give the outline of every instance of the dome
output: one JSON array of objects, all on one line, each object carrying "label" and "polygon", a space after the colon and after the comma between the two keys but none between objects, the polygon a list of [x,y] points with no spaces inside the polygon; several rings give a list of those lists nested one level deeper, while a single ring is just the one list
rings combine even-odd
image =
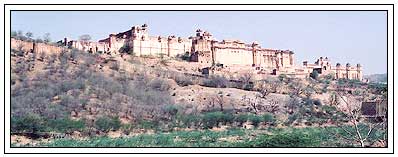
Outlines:
[{"label": "dome", "polygon": [[342,64],[338,63],[337,62],[336,67],[340,67],[341,65]]}]

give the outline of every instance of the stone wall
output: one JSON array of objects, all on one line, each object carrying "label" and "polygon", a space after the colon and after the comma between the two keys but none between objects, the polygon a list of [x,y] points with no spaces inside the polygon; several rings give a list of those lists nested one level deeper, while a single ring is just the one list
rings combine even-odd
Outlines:
[{"label": "stone wall", "polygon": [[226,65],[242,65],[251,66],[253,63],[253,58],[252,51],[250,50],[243,49],[223,48],[216,48],[214,49],[215,63],[218,63]]},{"label": "stone wall", "polygon": [[68,49],[64,47],[61,47],[44,43],[36,43],[28,41],[16,40],[18,39],[11,38],[11,49],[20,50],[21,50],[25,52],[44,53],[49,54],[57,54],[62,52],[63,51],[67,51]]},{"label": "stone wall", "polygon": [[20,50],[25,51],[23,52],[28,52],[33,50],[33,42],[31,42],[19,40],[12,38],[11,39],[11,49]]}]

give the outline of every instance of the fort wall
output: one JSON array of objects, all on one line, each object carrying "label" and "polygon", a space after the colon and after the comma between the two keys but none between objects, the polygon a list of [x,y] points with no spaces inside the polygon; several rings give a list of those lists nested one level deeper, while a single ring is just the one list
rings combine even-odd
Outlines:
[{"label": "fort wall", "polygon": [[[224,40],[218,41],[214,39],[212,35],[208,32],[197,29],[195,35],[188,38],[183,38],[172,35],[167,37],[155,36],[150,36],[148,26],[145,24],[141,26],[134,26],[129,30],[117,34],[113,33],[107,38],[94,42],[88,42],[72,41],[67,45],[72,48],[76,48],[80,50],[92,52],[102,51],[111,54],[117,54],[125,52],[138,56],[164,56],[173,57],[184,54],[189,54],[191,62],[196,62],[204,67],[210,67],[214,65],[221,64],[224,66],[245,66],[254,68],[262,73],[278,74],[283,73],[283,74],[296,75],[301,77],[305,75],[309,76],[313,71],[317,71],[321,75],[332,74],[337,79],[342,78],[362,80],[362,69],[360,66],[352,67],[348,65],[346,67],[338,66],[332,66],[328,58],[324,58],[320,57],[313,65],[306,62],[300,67],[296,67],[294,59],[294,52],[289,50],[283,50],[263,48],[256,42],[248,43],[238,40]],[[266,70],[269,72],[262,72]]]},{"label": "fort wall", "polygon": [[56,54],[60,53],[64,51],[68,51],[68,49],[64,47],[60,46],[57,46],[44,43],[39,43],[28,41],[16,40],[18,39],[11,38],[11,49],[20,50],[24,52],[44,53],[49,54]]}]

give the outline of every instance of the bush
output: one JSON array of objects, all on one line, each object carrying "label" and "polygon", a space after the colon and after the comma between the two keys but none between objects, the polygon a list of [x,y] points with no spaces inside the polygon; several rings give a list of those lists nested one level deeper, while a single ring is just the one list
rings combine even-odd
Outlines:
[{"label": "bush", "polygon": [[107,132],[111,130],[116,130],[120,128],[121,127],[121,123],[118,117],[99,117],[95,122],[95,128],[104,132]]},{"label": "bush", "polygon": [[274,123],[275,121],[274,116],[272,114],[268,113],[267,113],[263,115],[262,116],[262,121],[268,124],[270,123]]},{"label": "bush", "polygon": [[219,123],[225,124],[227,123],[231,123],[233,121],[234,117],[231,113],[215,112],[207,112],[209,113],[205,113],[202,120],[203,122],[204,128],[210,128],[218,126]]},{"label": "bush", "polygon": [[252,91],[254,87],[254,84],[252,83],[246,83],[248,84],[243,84],[242,88],[243,90]]},{"label": "bush", "polygon": [[143,129],[156,129],[160,127],[158,127],[158,123],[157,121],[153,121],[143,120],[139,122],[139,127]]},{"label": "bush", "polygon": [[190,78],[182,74],[176,74],[173,78],[179,86],[184,86],[193,85],[193,83]]},{"label": "bush", "polygon": [[170,119],[176,116],[179,110],[179,108],[177,106],[173,105],[168,105],[163,107],[163,111]]},{"label": "bush", "polygon": [[313,71],[310,75],[310,77],[316,80],[318,80],[319,74],[317,71]]},{"label": "bush", "polygon": [[287,79],[287,75],[285,74],[280,74],[278,77],[279,81],[283,81]]},{"label": "bush", "polygon": [[69,133],[75,131],[83,131],[85,127],[85,123],[84,120],[73,120],[66,118],[62,119],[52,119],[48,120],[47,125],[49,131],[55,131],[65,133]]},{"label": "bush", "polygon": [[313,99],[313,104],[317,106],[321,106],[322,104],[322,103],[319,99],[315,99],[314,101]]},{"label": "bush", "polygon": [[258,125],[262,120],[262,118],[261,117],[254,114],[249,114],[248,117],[248,121],[252,122],[252,126],[253,125],[257,127]]},{"label": "bush", "polygon": [[327,113],[330,114],[337,112],[337,108],[334,106],[324,105],[324,107],[323,105],[321,109]]},{"label": "bush", "polygon": [[116,71],[119,71],[120,67],[120,66],[119,62],[115,61],[113,61],[112,63],[111,61],[109,68]]},{"label": "bush", "polygon": [[132,48],[131,50],[130,47],[127,45],[123,45],[119,50],[119,53],[124,53],[131,54],[132,50],[131,52]]},{"label": "bush", "polygon": [[183,124],[185,127],[198,126],[200,125],[203,118],[201,115],[181,115],[183,116],[179,117],[179,119]]},{"label": "bush", "polygon": [[187,52],[182,55],[179,54],[179,55],[176,56],[178,57],[185,61],[190,61],[190,54]]},{"label": "bush", "polygon": [[241,123],[239,124],[245,123],[248,119],[248,114],[240,114],[235,117],[235,121]]},{"label": "bush", "polygon": [[155,89],[161,91],[166,91],[170,89],[171,87],[171,85],[165,80],[160,78],[156,78],[154,79],[149,82],[149,86],[153,89]]},{"label": "bush", "polygon": [[225,77],[216,75],[211,75],[209,79],[205,79],[203,82],[203,86],[217,88],[226,88],[228,84],[228,80]]},{"label": "bush", "polygon": [[45,124],[43,120],[43,118],[38,115],[32,114],[30,114],[25,116],[19,117],[12,117],[11,120],[11,132],[14,133],[31,133],[35,134],[41,132],[42,132],[46,129]]},{"label": "bush", "polygon": [[[326,81],[327,81],[331,82],[329,81],[334,78],[334,74],[327,74],[325,77]],[[328,82],[327,84],[329,84]]]}]

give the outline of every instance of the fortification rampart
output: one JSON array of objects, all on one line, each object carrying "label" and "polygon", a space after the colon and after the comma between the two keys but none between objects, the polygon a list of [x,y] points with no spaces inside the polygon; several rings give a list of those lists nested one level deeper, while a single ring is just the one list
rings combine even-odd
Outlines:
[{"label": "fortification rampart", "polygon": [[52,54],[58,54],[62,52],[63,51],[68,51],[68,49],[64,47],[52,45],[44,43],[39,43],[35,42],[18,40],[13,38],[11,38],[11,49],[19,50],[25,52],[41,53]]}]

